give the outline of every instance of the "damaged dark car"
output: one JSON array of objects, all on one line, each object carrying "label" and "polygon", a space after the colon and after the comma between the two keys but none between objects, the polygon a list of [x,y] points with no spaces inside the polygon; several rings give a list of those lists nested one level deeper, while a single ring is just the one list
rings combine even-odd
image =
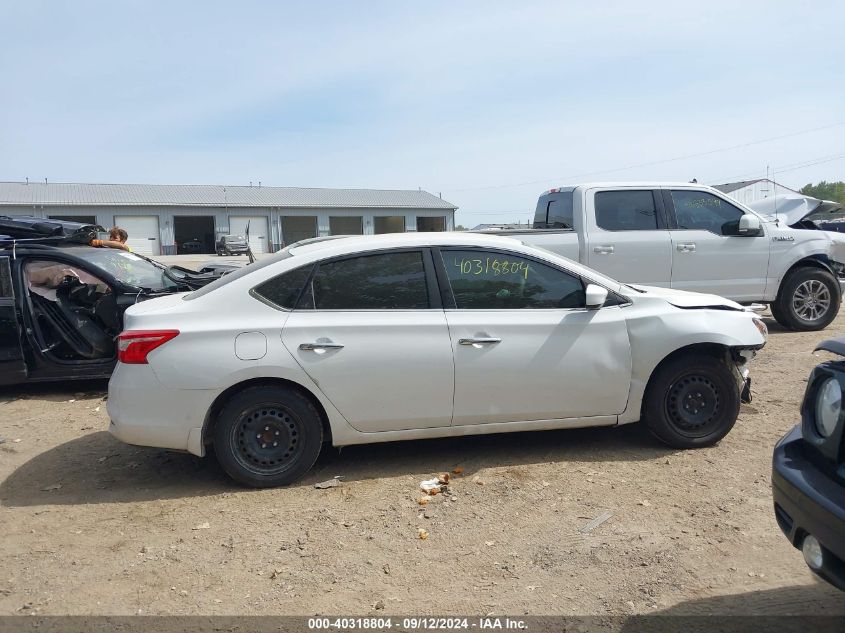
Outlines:
[{"label": "damaged dark car", "polygon": [[[845,590],[845,411],[842,406],[845,393],[845,360],[840,358],[819,364],[810,374],[801,408],[801,421],[778,442],[773,453],[772,484],[775,517],[779,526],[792,545],[802,551],[806,564],[813,572],[841,590]],[[815,348],[845,357],[845,338],[823,341]]]},{"label": "damaged dark car", "polygon": [[91,240],[104,237],[101,226],[45,219],[0,216],[0,385],[75,379],[109,378],[116,361],[116,339],[122,328],[123,313],[131,305],[150,298],[196,289],[237,268],[232,266],[209,266],[198,271],[176,266],[165,266],[138,254],[114,248],[90,246]]}]

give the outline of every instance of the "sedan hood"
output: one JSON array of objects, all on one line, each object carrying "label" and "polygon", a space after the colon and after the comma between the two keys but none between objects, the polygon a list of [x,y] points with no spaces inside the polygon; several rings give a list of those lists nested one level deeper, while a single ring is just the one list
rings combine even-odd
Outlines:
[{"label": "sedan hood", "polygon": [[627,284],[647,295],[659,297],[676,307],[684,309],[713,309],[747,311],[743,306],[735,302],[716,295],[684,291],[660,287]]},{"label": "sedan hood", "polygon": [[797,193],[774,196],[750,203],[746,205],[758,213],[771,216],[779,220],[788,226],[794,225],[812,215],[816,219],[841,211],[843,207],[842,203],[822,200]]}]

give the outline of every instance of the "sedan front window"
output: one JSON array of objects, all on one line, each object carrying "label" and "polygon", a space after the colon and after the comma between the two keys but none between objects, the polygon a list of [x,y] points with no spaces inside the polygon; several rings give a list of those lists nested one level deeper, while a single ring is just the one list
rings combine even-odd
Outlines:
[{"label": "sedan front window", "polygon": [[444,250],[442,254],[444,263],[458,309],[521,309],[580,308],[585,306],[585,296],[582,282],[579,278],[537,261],[506,252],[474,250]]}]

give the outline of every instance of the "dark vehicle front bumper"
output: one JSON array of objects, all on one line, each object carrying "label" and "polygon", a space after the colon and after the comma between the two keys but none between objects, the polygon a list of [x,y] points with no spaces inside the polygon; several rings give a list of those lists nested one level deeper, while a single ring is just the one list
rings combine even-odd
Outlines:
[{"label": "dark vehicle front bumper", "polygon": [[806,536],[811,535],[818,539],[823,551],[823,563],[821,569],[813,571],[841,590],[845,590],[845,485],[836,477],[822,470],[805,455],[807,447],[802,437],[801,425],[798,425],[783,437],[774,450],[773,461],[772,484],[776,521],[793,546],[800,549]]}]

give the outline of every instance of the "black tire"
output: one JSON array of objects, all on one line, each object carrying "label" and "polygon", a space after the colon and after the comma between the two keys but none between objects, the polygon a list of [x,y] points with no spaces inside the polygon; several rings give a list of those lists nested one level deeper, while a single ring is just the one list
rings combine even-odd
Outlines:
[{"label": "black tire", "polygon": [[773,315],[780,324],[789,329],[797,331],[816,331],[826,328],[836,317],[840,308],[841,294],[838,280],[827,270],[813,267],[803,267],[795,270],[788,274],[782,283],[775,301],[771,307]]},{"label": "black tire", "polygon": [[771,312],[772,316],[779,324],[783,325],[784,316],[780,310],[776,301],[768,305]]},{"label": "black tire", "polygon": [[258,386],[248,388],[234,395],[225,405],[217,418],[213,436],[215,454],[223,470],[237,482],[250,487],[263,488],[287,485],[299,479],[313,466],[321,450],[323,431],[321,416],[311,400],[297,390],[285,387]]},{"label": "black tire", "polygon": [[643,417],[651,433],[664,443],[674,448],[688,449],[712,446],[728,434],[735,424],[740,408],[740,390],[735,371],[722,361],[713,357],[699,354],[690,354],[677,357],[659,366],[650,381],[644,402]]}]

